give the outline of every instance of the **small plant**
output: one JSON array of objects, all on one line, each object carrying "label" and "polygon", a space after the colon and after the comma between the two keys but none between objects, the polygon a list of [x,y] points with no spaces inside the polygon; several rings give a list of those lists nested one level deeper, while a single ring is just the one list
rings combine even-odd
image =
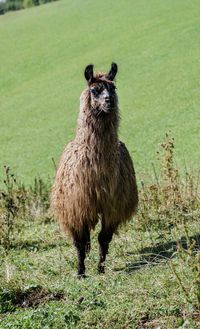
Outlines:
[{"label": "small plant", "polygon": [[5,179],[4,180],[4,189],[0,191],[0,242],[2,246],[6,249],[10,248],[16,236],[14,233],[14,231],[19,233],[23,224],[23,220],[26,216],[27,219],[33,219],[42,217],[46,220],[51,218],[48,213],[49,205],[49,193],[50,187],[39,178],[35,178],[33,186],[28,189],[16,179],[15,175],[11,172],[10,167],[4,166]]},{"label": "small plant", "polygon": [[[138,230],[147,231],[150,237],[153,237],[153,232],[157,231],[157,238],[151,238],[152,245],[156,245],[158,239],[167,241],[172,238],[174,239],[174,251],[169,255],[171,256],[169,264],[173,274],[177,280],[181,289],[184,294],[186,302],[194,309],[200,309],[200,255],[199,251],[200,247],[198,235],[191,238],[188,227],[188,223],[198,221],[200,200],[198,182],[198,177],[186,172],[184,180],[179,170],[175,165],[174,158],[174,139],[167,133],[165,140],[161,145],[162,151],[160,160],[160,174],[158,175],[153,165],[155,179],[154,183],[149,185],[141,184],[140,197],[140,207],[137,219]],[[184,235],[180,238],[180,231]],[[189,271],[190,277],[187,276]]]},{"label": "small plant", "polygon": [[[159,160],[161,164],[160,174],[158,175],[154,166],[153,166],[155,178],[155,183],[146,186],[143,181],[141,184],[140,197],[139,221],[138,222],[139,228],[143,231],[150,231],[153,229],[157,229],[161,231],[166,229],[170,231],[172,227],[182,223],[184,217],[184,221],[191,220],[198,215],[196,210],[200,201],[198,193],[198,180],[196,181],[193,175],[186,172],[185,180],[181,179],[181,175],[180,172],[174,163],[174,139],[167,134],[166,136],[165,142],[161,144],[162,152],[163,157]],[[159,156],[160,156],[160,152],[158,152]]]},{"label": "small plant", "polygon": [[16,178],[14,174],[13,174],[8,166],[4,166],[5,175],[4,184],[4,190],[0,192],[0,241],[3,246],[7,249],[9,249],[11,245],[11,239],[14,238],[13,231],[15,229],[20,229],[20,224],[16,222],[20,215],[21,217],[25,216],[25,207],[27,195],[24,186],[19,183]]},{"label": "small plant", "polygon": [[[175,254],[181,265],[182,270],[178,272],[176,264],[171,258],[170,263],[170,267],[178,282],[184,294],[186,300],[189,306],[189,310],[196,310],[200,311],[200,253],[199,248],[200,250],[200,245],[198,241],[198,238],[190,237],[186,223],[183,220],[183,226],[185,234],[185,239],[184,244],[177,240],[177,250]],[[184,268],[187,268],[187,274],[185,274]],[[188,271],[190,276],[188,281]]]},{"label": "small plant", "polygon": [[50,183],[48,182],[44,182],[40,177],[34,179],[34,185],[29,187],[29,195],[28,202],[29,214],[32,218],[43,217],[49,217],[48,212],[50,205],[49,197],[50,193]]}]

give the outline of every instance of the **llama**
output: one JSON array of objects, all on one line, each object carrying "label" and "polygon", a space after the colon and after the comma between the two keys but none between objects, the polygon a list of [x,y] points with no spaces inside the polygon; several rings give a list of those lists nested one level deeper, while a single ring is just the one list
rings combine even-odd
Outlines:
[{"label": "llama", "polygon": [[99,254],[98,273],[104,273],[105,260],[112,237],[120,225],[130,220],[136,211],[138,203],[138,196],[135,173],[131,158],[125,144],[118,140],[118,131],[119,117],[118,102],[115,85],[113,81],[117,72],[117,64],[112,63],[109,73],[101,73],[93,74],[93,65],[88,65],[85,70],[85,75],[88,85],[86,89],[82,92],[80,100],[80,110],[77,123],[76,138],[65,147],[58,165],[54,184],[52,190],[51,203],[54,214],[64,231],[70,234],[77,250],[78,262],[78,276],[81,277],[85,275],[85,267],[84,262],[86,254],[90,249],[90,231],[95,228],[98,221],[101,220],[101,230],[98,236],[99,246]]}]

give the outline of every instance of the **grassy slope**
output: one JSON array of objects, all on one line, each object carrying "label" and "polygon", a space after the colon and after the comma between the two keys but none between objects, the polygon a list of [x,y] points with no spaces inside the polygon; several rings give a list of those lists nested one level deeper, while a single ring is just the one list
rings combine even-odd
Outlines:
[{"label": "grassy slope", "polygon": [[0,81],[1,98],[0,111],[0,138],[1,142],[0,155],[0,165],[10,164],[20,177],[29,182],[38,174],[43,177],[52,176],[54,170],[51,160],[52,156],[57,160],[64,144],[73,137],[79,103],[79,95],[84,86],[83,71],[86,64],[93,62],[97,69],[108,69],[112,60],[119,64],[118,87],[122,117],[120,136],[127,144],[135,160],[138,173],[148,169],[164,133],[171,128],[176,140],[178,159],[183,162],[185,158],[189,165],[198,165],[199,117],[198,113],[199,91],[199,13],[199,1],[176,0],[162,1],[155,0],[121,1],[64,0],[52,4],[8,14],[0,18],[0,33],[1,45],[0,60],[1,64]]}]

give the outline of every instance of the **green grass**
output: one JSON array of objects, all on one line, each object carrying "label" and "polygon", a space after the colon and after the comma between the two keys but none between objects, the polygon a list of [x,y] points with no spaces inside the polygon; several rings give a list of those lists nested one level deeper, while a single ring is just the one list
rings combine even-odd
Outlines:
[{"label": "green grass", "polygon": [[29,184],[37,174],[44,178],[53,177],[54,169],[51,158],[58,159],[65,143],[74,137],[80,94],[85,85],[83,70],[88,63],[94,63],[97,70],[108,70],[112,61],[116,61],[119,66],[119,73],[117,77],[117,84],[122,118],[120,132],[120,138],[125,141],[135,161],[137,173],[143,174],[150,168],[156,150],[166,131],[171,130],[176,140],[177,152],[177,160],[181,163],[186,162],[188,166],[197,166],[199,159],[198,149],[200,140],[199,95],[199,36],[200,32],[199,15],[200,4],[198,0],[177,0],[161,1],[157,0],[125,1],[63,0],[52,4],[6,14],[0,17],[0,29],[1,47],[0,58],[1,66],[0,79],[1,101],[0,107],[1,129],[0,168],[4,164],[8,164]]},{"label": "green grass", "polygon": [[[119,237],[115,237],[112,243],[107,261],[106,275],[97,275],[98,249],[97,242],[97,231],[93,235],[92,250],[86,261],[87,271],[87,278],[83,280],[78,280],[75,275],[76,269],[76,257],[74,248],[59,234],[54,223],[35,222],[27,223],[9,253],[3,257],[0,274],[2,285],[0,292],[0,305],[4,305],[0,317],[0,329],[10,328],[14,329],[53,328],[59,329],[66,328],[114,328],[118,329],[125,328],[151,328],[160,327],[164,329],[175,329],[188,321],[189,325],[182,328],[195,329],[200,328],[196,319],[187,304],[184,294],[172,273],[169,267],[169,261],[161,258],[155,258],[145,262],[145,248],[152,244],[147,233],[141,237],[133,224],[129,226],[129,231],[123,229]],[[50,293],[62,293],[62,300],[53,300],[47,301],[40,299],[39,304],[31,307],[21,305],[20,307],[12,303],[12,295],[15,296],[17,289],[24,291],[30,290],[38,287]],[[190,272],[188,267],[184,265],[184,271],[180,262],[175,261],[178,273],[184,272],[187,278],[186,284],[190,283]],[[190,233],[194,235],[199,227],[197,222],[190,226]],[[7,292],[8,297],[4,298],[2,292]],[[170,245],[167,250],[170,252]]]},{"label": "green grass", "polygon": [[[175,152],[177,161],[183,169],[185,160],[188,167],[197,167],[199,159],[200,122],[199,111],[199,37],[200,33],[199,14],[200,4],[198,0],[170,0],[166,1],[152,0],[103,1],[83,0],[63,0],[51,4],[7,14],[0,17],[1,52],[0,85],[1,98],[0,107],[0,167],[7,163],[26,185],[33,182],[34,177],[40,175],[46,182],[49,175],[52,180],[54,172],[52,157],[57,161],[64,146],[74,135],[80,94],[85,85],[83,72],[86,65],[93,62],[98,70],[109,69],[111,61],[117,61],[119,68],[117,82],[121,113],[120,138],[125,141],[134,159],[139,183],[142,176],[152,171],[151,162],[155,162],[155,155],[166,131],[171,130],[175,140]],[[58,226],[42,213],[43,209],[34,208],[35,201],[31,199],[32,210],[27,212],[25,219],[14,218],[14,231],[7,242],[5,236],[0,249],[0,329],[61,329],[65,328],[92,329],[156,329],[199,329],[199,314],[195,307],[196,303],[195,254],[190,249],[173,254],[177,239],[185,242],[187,234],[197,240],[199,249],[199,201],[197,176],[194,181],[187,175],[188,184],[180,204],[179,191],[155,184],[140,192],[140,210],[136,218],[113,239],[107,260],[106,275],[97,275],[98,249],[97,241],[98,227],[92,236],[92,250],[86,261],[87,278],[81,281],[76,278],[76,253],[70,241],[59,233]],[[8,206],[10,194],[16,200],[18,195],[14,187],[13,192],[8,189],[8,197],[3,204],[15,211],[15,203]],[[0,226],[5,211],[0,197]],[[169,157],[165,156],[164,170],[170,163]],[[167,257],[160,257],[164,249]],[[178,186],[182,188],[182,181],[178,181]],[[191,192],[187,200],[187,189]],[[173,274],[171,262],[176,270]],[[9,250],[4,249],[5,245],[10,246]],[[49,202],[44,198],[45,207]],[[175,169],[173,179],[177,178]],[[187,231],[184,226],[185,220],[187,224]],[[0,170],[1,178],[4,170]],[[185,294],[183,287],[189,295]]]}]

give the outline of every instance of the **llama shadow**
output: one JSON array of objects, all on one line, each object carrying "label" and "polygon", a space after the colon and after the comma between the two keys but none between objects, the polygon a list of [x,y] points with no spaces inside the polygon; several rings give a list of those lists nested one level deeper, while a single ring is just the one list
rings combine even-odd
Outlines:
[{"label": "llama shadow", "polygon": [[[165,262],[174,257],[177,251],[177,241],[170,241],[172,242],[162,243],[158,244],[154,246],[148,247],[141,249],[139,253],[141,256],[139,260],[126,264],[125,268],[125,272],[130,273],[141,269],[142,268],[150,266],[155,266],[161,263]],[[191,237],[190,238],[190,239],[195,241],[195,245],[193,249],[194,254],[200,250],[200,234],[198,234]],[[187,244],[187,240],[185,236],[183,236],[178,242],[181,247],[186,250],[188,249]],[[133,252],[128,252],[127,255],[132,255],[135,253]]]}]

